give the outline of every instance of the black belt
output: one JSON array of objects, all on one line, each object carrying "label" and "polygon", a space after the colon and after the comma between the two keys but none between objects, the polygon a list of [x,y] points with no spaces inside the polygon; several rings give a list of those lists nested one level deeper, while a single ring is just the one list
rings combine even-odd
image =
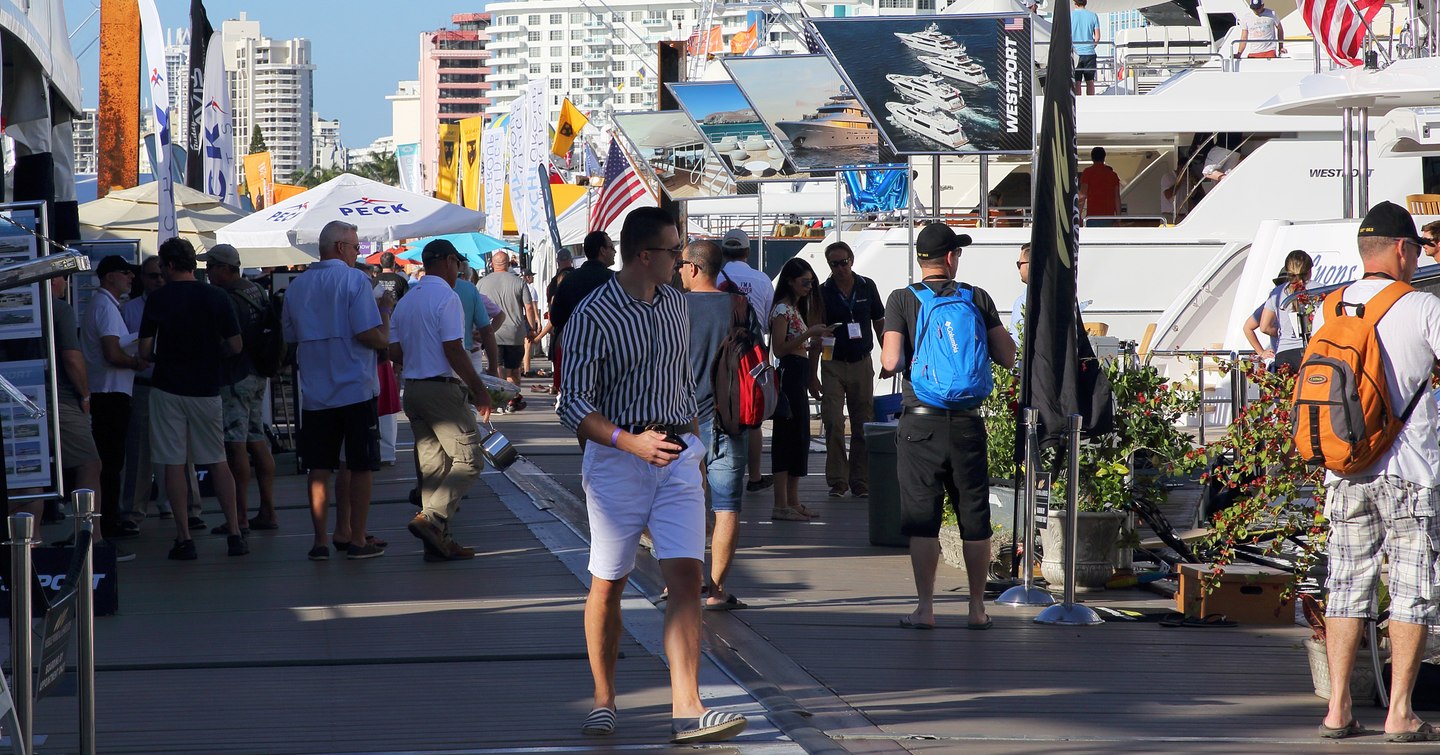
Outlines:
[{"label": "black belt", "polygon": [[974,409],[960,409],[954,410],[937,408],[925,406],[918,407],[903,407],[901,415],[933,416],[956,417],[968,417],[979,416],[978,410]]},{"label": "black belt", "polygon": [[621,428],[632,434],[638,435],[651,430],[655,430],[664,434],[684,435],[693,431],[693,426],[690,424],[677,424],[646,423],[624,426]]},{"label": "black belt", "polygon": [[434,376],[423,378],[407,378],[406,382],[435,382],[452,384],[463,387],[465,383],[457,378],[448,376]]}]

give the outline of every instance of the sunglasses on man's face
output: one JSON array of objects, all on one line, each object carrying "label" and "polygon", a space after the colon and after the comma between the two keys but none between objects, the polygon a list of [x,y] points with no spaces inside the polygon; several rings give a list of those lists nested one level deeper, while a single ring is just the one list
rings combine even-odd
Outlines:
[{"label": "sunglasses on man's face", "polygon": [[848,258],[842,259],[827,259],[828,264],[832,269],[836,269],[850,266],[852,261]]}]

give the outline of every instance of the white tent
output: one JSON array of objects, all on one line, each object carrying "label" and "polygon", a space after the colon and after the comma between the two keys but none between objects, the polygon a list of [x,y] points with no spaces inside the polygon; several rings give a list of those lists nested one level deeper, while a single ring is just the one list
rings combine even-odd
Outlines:
[{"label": "white tent", "polygon": [[[153,255],[157,253],[158,206],[157,201],[158,184],[152,182],[128,189],[110,192],[104,197],[81,205],[78,210],[82,240],[139,239],[142,254]],[[244,213],[221,203],[217,198],[177,184],[174,189],[178,233],[202,252],[217,243],[215,234],[220,229],[244,217]],[[309,263],[315,258],[289,247],[282,249],[248,249],[241,255],[245,266],[260,267]]]},{"label": "white tent", "polygon": [[340,220],[356,225],[359,240],[382,241],[476,231],[483,226],[483,213],[349,174],[343,174],[327,182],[233,223],[217,232],[218,241],[231,244],[244,253],[245,249],[291,247],[317,255],[320,230],[331,221]]}]

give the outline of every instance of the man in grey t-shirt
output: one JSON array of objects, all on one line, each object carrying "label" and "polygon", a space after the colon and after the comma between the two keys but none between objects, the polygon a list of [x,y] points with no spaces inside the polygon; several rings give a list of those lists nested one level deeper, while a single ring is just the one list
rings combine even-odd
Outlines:
[{"label": "man in grey t-shirt", "polygon": [[503,251],[497,251],[492,254],[493,272],[480,279],[477,285],[478,290],[501,307],[505,314],[504,322],[495,332],[500,361],[500,376],[519,386],[525,346],[535,334],[534,324],[538,319],[535,303],[525,282],[510,270],[512,262],[508,253]]}]

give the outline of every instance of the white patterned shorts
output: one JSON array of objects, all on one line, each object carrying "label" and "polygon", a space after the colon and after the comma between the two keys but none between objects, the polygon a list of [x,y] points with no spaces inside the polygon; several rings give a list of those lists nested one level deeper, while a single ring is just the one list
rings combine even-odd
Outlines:
[{"label": "white patterned shorts", "polygon": [[1440,624],[1440,567],[1437,563],[1437,546],[1440,542],[1440,489],[1422,486],[1391,475],[1341,481],[1328,485],[1326,512],[1331,528],[1328,544],[1329,567],[1326,616],[1374,619],[1378,613],[1374,604],[1382,554],[1389,559],[1389,588],[1392,618],[1401,622],[1431,626]]}]

